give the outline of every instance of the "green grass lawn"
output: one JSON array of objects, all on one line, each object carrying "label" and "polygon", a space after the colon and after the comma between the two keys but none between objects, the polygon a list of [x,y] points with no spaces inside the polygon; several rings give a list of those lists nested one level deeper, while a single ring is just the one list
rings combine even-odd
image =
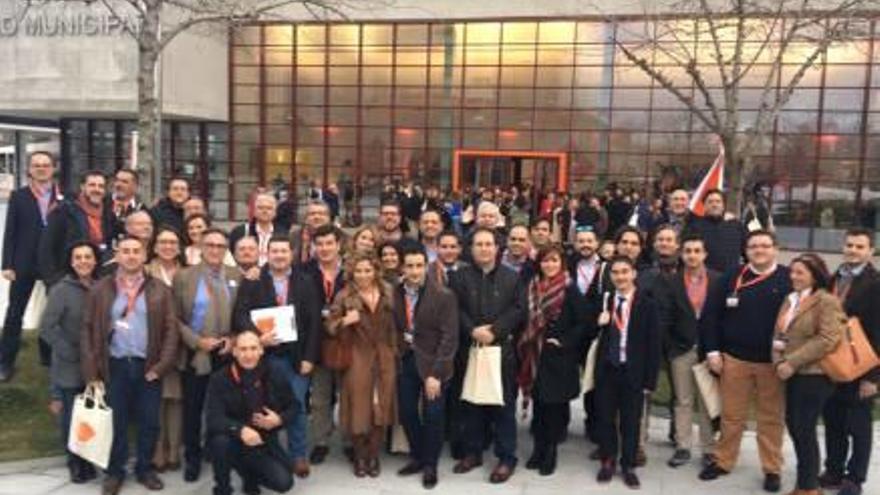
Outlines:
[{"label": "green grass lawn", "polygon": [[58,455],[63,454],[58,424],[55,417],[48,411],[48,369],[38,364],[36,332],[26,332],[18,358],[16,374],[10,383],[0,384],[0,462]]}]

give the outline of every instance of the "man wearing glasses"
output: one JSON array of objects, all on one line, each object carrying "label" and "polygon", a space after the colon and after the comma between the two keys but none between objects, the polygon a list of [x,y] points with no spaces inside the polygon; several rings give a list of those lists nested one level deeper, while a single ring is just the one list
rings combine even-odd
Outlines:
[{"label": "man wearing glasses", "polygon": [[704,468],[699,475],[700,479],[708,481],[730,473],[737,462],[741,441],[753,400],[757,403],[757,439],[764,478],[764,491],[779,492],[781,482],[784,398],[782,382],[778,379],[771,358],[771,344],[779,309],[791,288],[788,268],[777,264],[778,251],[776,237],[770,231],[758,230],[750,233],[746,240],[747,264],[727,273],[721,280],[706,302],[704,333],[702,343],[710,368],[714,374],[719,375],[722,401],[721,436],[715,451],[715,461]]},{"label": "man wearing glasses", "polygon": [[229,361],[233,342],[230,337],[232,328],[231,311],[241,279],[240,270],[224,265],[224,258],[228,248],[227,236],[221,229],[207,229],[202,236],[202,259],[200,264],[185,269],[176,275],[173,282],[174,301],[185,355],[185,364],[182,375],[184,420],[183,424],[184,461],[184,481],[193,482],[199,478],[202,462],[201,428],[205,397],[211,372]]},{"label": "man wearing glasses", "polygon": [[405,233],[402,226],[401,219],[402,221],[401,207],[399,202],[392,200],[386,200],[381,204],[379,214],[378,227],[382,240],[395,242],[399,241],[403,238]]}]

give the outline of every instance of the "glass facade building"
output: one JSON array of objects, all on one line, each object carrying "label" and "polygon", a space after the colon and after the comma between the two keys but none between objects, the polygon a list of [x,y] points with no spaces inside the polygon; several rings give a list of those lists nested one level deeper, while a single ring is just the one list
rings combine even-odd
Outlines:
[{"label": "glass facade building", "polygon": [[[549,188],[597,191],[610,181],[645,188],[666,169],[676,169],[688,184],[697,181],[718,152],[705,128],[678,100],[627,60],[615,43],[638,43],[631,33],[643,31],[645,22],[640,20],[569,19],[335,23],[263,23],[240,27],[230,34],[229,198],[229,217],[243,218],[248,194],[256,184],[291,183],[298,193],[309,183],[359,181],[368,196],[386,178],[414,179],[447,187],[526,180]],[[832,49],[808,73],[755,151],[756,179],[771,188],[774,220],[786,245],[793,248],[837,249],[840,230],[857,223],[875,227],[880,188],[880,56],[875,35]],[[759,60],[743,85],[740,108],[746,122],[756,112],[770,62]],[[777,92],[799,65],[798,46],[784,60]],[[687,80],[680,68],[664,67],[658,53],[653,61],[677,82]],[[566,168],[563,174],[546,173],[553,166]],[[708,49],[701,63],[711,64]],[[710,41],[694,39],[695,47]],[[483,153],[468,159],[468,151]]]}]

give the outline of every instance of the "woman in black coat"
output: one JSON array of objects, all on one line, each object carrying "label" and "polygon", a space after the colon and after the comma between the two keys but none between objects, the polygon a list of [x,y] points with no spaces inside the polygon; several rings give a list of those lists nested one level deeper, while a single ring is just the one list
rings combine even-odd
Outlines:
[{"label": "woman in black coat", "polygon": [[563,248],[556,244],[539,249],[535,262],[540,266],[539,276],[528,284],[528,322],[517,343],[517,348],[520,365],[517,380],[527,406],[528,401],[534,401],[531,429],[534,440],[534,450],[526,465],[527,469],[538,469],[541,475],[550,475],[555,471],[557,456],[557,445],[563,438],[568,420],[569,402],[579,394],[578,360],[582,340],[579,334],[579,327],[562,324],[566,299],[576,297],[576,285],[572,283],[568,272],[565,268]]}]

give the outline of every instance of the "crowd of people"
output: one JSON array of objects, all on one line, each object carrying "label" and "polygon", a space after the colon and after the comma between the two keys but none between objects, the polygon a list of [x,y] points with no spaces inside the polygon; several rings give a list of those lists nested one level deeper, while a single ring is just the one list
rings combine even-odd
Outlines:
[{"label": "crowd of people", "polygon": [[[49,291],[39,330],[41,359],[49,367],[51,408],[57,414],[65,446],[75,397],[88,386],[106,388],[114,434],[102,493],[114,495],[123,487],[129,458],[129,427],[135,425],[135,480],[152,491],[165,487],[159,474],[181,470],[185,482],[199,481],[205,460],[213,465],[214,495],[232,494],[231,473],[238,472],[246,495],[265,488],[284,493],[327,459],[335,433],[356,477],[379,477],[384,450],[392,444],[410,457],[398,476],[420,475],[424,488],[436,487],[443,448],[447,442],[457,475],[480,468],[490,444],[497,461],[488,476],[491,483],[505,483],[518,468],[517,406],[531,412],[531,454],[523,466],[548,477],[556,470],[558,444],[570,440],[572,400],[585,410],[584,434],[595,446],[596,482],[609,484],[617,474],[629,489],[642,486],[636,469],[645,465],[650,401],[661,373],[668,373],[672,387],[669,468],[700,462],[699,479],[709,482],[735,470],[743,433],[754,405],[764,490],[780,492],[785,429],[793,442],[798,470],[792,495],[815,495],[823,487],[847,495],[861,494],[872,448],[872,406],[880,381],[880,368],[848,383],[834,383],[817,363],[837,347],[849,316],[859,318],[875,350],[880,348],[880,276],[872,264],[874,232],[856,228],[845,233],[842,266],[831,272],[820,256],[806,252],[783,267],[775,235],[764,218],[759,229],[726,211],[724,193],[715,189],[704,196],[705,216],[691,214],[687,190],[672,188],[640,212],[641,201],[612,188],[606,197],[559,198],[551,192],[536,199],[533,191],[476,190],[452,209],[436,187],[383,193],[377,222],[345,232],[333,220],[339,213],[319,197],[309,200],[299,225],[279,215],[278,199],[266,191],[253,195],[251,220],[227,232],[213,225],[203,200],[191,195],[187,180],[170,179],[166,196],[149,208],[137,199],[138,172],[118,169],[108,196],[106,177],[98,171],[84,174],[77,196],[64,200],[53,181],[55,162],[49,153],[30,156],[28,185],[13,192],[8,208],[2,258],[3,276],[11,281],[9,305],[0,342],[0,382],[14,380],[23,315],[37,280]],[[718,379],[721,411],[714,419],[698,388],[693,368],[702,363]],[[475,382],[500,377],[498,403],[461,399]],[[98,477],[93,465],[69,451],[70,481],[83,484]],[[822,467],[816,430],[820,417],[825,426],[826,458]],[[282,328],[257,316],[267,311],[290,319]],[[485,349],[496,349],[497,360],[475,362]]]}]

